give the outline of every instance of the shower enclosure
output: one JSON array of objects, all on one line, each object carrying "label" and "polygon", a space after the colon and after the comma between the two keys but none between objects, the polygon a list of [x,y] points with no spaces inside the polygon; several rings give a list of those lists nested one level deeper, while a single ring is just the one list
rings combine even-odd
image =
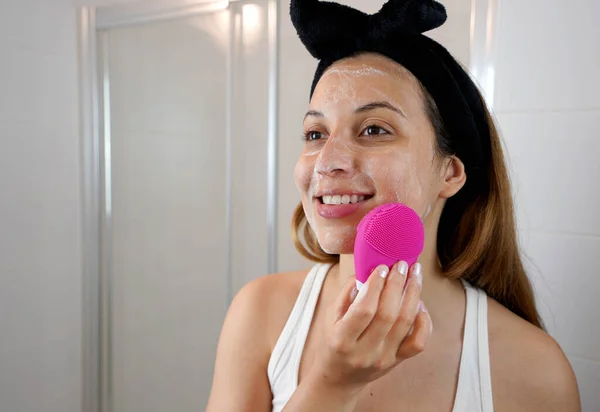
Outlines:
[{"label": "shower enclosure", "polygon": [[246,281],[275,270],[277,53],[277,2],[273,0],[235,1],[158,1],[100,8],[83,8],[80,12],[81,32],[83,128],[85,280],[84,309],[84,410],[98,412],[198,411],[204,409],[210,389],[218,335],[231,298]]}]

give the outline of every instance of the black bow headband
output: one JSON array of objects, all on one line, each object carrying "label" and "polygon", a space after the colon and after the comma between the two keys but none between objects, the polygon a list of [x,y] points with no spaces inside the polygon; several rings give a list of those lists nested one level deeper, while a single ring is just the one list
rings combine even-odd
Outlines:
[{"label": "black bow headband", "polygon": [[375,52],[391,58],[409,70],[421,83],[435,101],[458,157],[464,162],[467,171],[480,168],[489,162],[490,152],[490,136],[485,109],[476,86],[462,67],[443,46],[423,34],[444,24],[447,18],[444,6],[434,0],[389,0],[377,14],[370,15],[347,6],[331,2],[321,2],[317,0],[291,0],[291,18],[301,40],[310,53],[320,61],[311,87],[311,97],[319,80],[327,68],[338,60],[364,52]]}]

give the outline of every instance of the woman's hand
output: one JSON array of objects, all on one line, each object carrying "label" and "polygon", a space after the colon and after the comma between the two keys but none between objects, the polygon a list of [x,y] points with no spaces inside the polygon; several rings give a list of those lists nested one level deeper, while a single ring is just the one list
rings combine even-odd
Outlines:
[{"label": "woman's hand", "polygon": [[393,266],[391,271],[385,266],[377,267],[353,300],[355,277],[348,280],[336,302],[333,315],[335,321],[329,328],[325,343],[318,355],[311,372],[316,379],[333,390],[354,393],[358,393],[370,382],[383,376],[404,360],[418,354],[424,350],[432,331],[432,322],[420,297],[422,286],[421,264],[415,264],[407,277],[408,267],[406,262],[400,262]]}]

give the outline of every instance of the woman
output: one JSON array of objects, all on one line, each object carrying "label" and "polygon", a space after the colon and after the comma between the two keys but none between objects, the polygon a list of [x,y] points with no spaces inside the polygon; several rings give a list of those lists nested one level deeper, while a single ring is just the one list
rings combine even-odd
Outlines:
[{"label": "woman", "polygon": [[[292,19],[306,48],[320,60],[304,125],[305,148],[298,161],[294,174],[302,199],[293,219],[293,231],[299,251],[317,263],[311,270],[266,276],[247,284],[234,299],[223,328],[217,356],[213,388],[207,409],[212,412],[232,411],[454,411],[458,412],[523,411],[580,411],[575,375],[559,346],[544,332],[519,254],[510,188],[501,145],[494,123],[478,91],[463,69],[440,45],[421,34],[445,22],[445,9],[434,1],[390,1],[374,17],[334,3],[292,1]],[[373,207],[390,202],[402,202],[420,214],[426,231],[425,248],[418,263],[409,268],[405,261],[377,268],[358,293],[354,286],[353,247],[357,224]]]}]

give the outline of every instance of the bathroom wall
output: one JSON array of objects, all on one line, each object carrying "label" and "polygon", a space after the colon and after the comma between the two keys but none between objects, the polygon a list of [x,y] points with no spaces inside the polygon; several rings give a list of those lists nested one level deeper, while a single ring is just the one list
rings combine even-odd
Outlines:
[{"label": "bathroom wall", "polygon": [[81,255],[80,212],[81,208],[76,37],[76,16],[71,0],[13,0],[0,2],[0,136],[1,142],[0,156],[0,410],[8,412],[75,412],[81,410]]},{"label": "bathroom wall", "polygon": [[584,412],[600,411],[600,330],[597,314],[600,291],[600,219],[597,214],[600,209],[600,164],[598,160],[600,153],[600,79],[597,68],[600,64],[600,28],[596,21],[600,11],[600,3],[596,0],[576,0],[569,2],[557,0],[529,0],[525,2],[499,1],[495,34],[495,111],[506,145],[511,164],[521,239],[529,270],[534,282],[542,315],[549,331],[563,347],[578,377]]}]

